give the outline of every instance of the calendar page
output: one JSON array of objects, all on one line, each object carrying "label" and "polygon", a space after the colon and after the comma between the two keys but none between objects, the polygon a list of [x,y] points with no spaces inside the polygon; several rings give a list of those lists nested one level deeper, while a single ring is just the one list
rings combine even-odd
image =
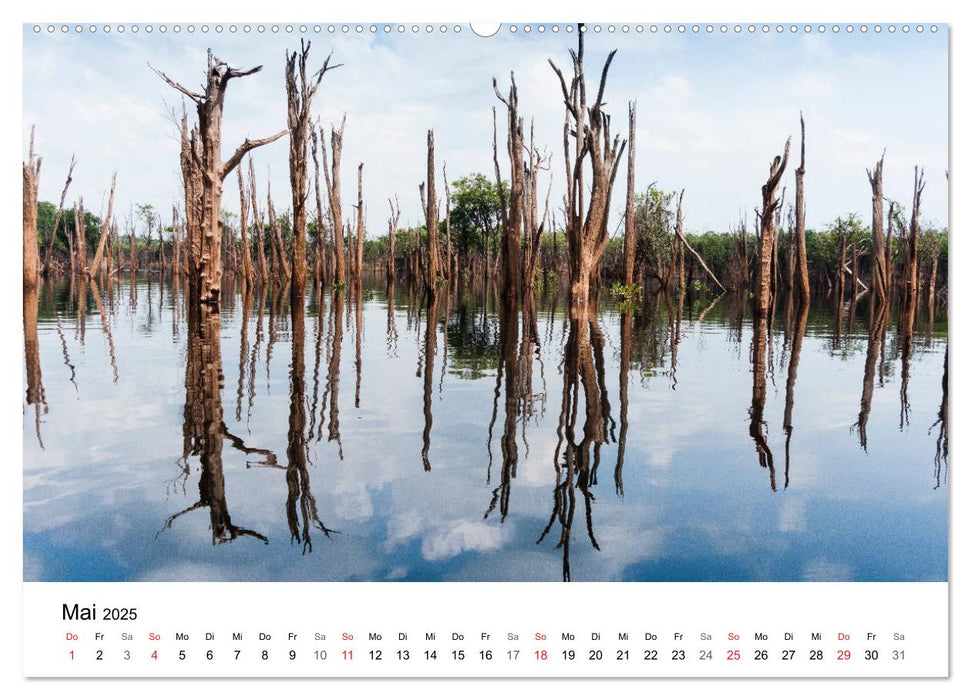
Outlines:
[{"label": "calendar page", "polygon": [[23,289],[22,480],[23,675],[28,678],[943,678],[949,677],[949,25],[945,22],[404,22],[324,22],[25,22],[22,32]]}]

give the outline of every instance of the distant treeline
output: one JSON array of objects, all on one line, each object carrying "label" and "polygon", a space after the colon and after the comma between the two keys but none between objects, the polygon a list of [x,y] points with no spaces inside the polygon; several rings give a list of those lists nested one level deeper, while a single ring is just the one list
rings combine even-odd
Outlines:
[{"label": "distant treeline", "polygon": [[[451,238],[461,276],[480,277],[497,275],[502,237],[500,192],[495,182],[478,172],[452,182]],[[641,287],[648,288],[664,286],[672,271],[674,244],[674,205],[677,193],[654,188],[636,197],[637,268]],[[838,275],[842,239],[845,250],[856,250],[859,257],[859,275],[861,279],[870,277],[869,247],[872,231],[855,212],[836,218],[823,230],[806,229],[806,245],[811,285],[821,292],[832,288]],[[747,257],[750,268],[756,264],[757,233],[742,220],[732,230],[685,234],[685,238],[721,281],[732,289],[744,286],[736,263]],[[153,207],[141,204],[127,222],[135,231],[136,259],[142,269],[152,269],[160,259],[173,259],[172,226],[163,226]],[[945,301],[948,277],[948,229],[921,227],[918,244],[918,257],[921,275],[930,275],[935,258],[939,300]],[[563,275],[568,260],[564,233],[553,215],[551,229],[542,233],[537,276]],[[395,269],[407,275],[409,261],[428,246],[425,226],[398,227],[395,245]],[[623,237],[618,232],[608,242],[600,272],[600,283],[607,286],[622,278]],[[364,265],[375,271],[383,270],[389,254],[389,234],[364,239]],[[61,219],[62,232],[54,239],[54,258],[69,260],[68,240],[76,240],[74,208],[65,210]],[[782,284],[788,284],[790,258],[787,253],[792,242],[792,226],[783,221],[778,242],[778,274]],[[227,267],[233,270],[240,257],[241,240],[236,214],[224,212],[228,236]],[[38,202],[38,242],[43,250],[47,247],[57,208],[51,202]],[[84,212],[85,241],[92,252],[97,244],[102,221],[95,213]],[[292,226],[288,211],[277,218],[285,248],[292,244]],[[688,281],[708,284],[693,258],[686,259]],[[130,236],[119,237],[117,251],[122,263],[130,260]],[[316,221],[307,222],[309,251],[318,251]],[[900,235],[891,239],[892,259],[900,265]],[[907,217],[898,204],[893,225],[903,231]],[[250,242],[269,238],[270,224],[265,224],[263,237],[249,235]],[[444,235],[444,219],[439,230]]]}]

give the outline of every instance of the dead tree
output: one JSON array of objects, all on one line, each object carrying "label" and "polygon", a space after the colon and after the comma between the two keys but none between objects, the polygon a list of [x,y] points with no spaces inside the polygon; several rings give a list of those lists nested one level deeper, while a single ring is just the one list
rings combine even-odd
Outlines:
[{"label": "dead tree", "polygon": [[321,128],[321,134],[325,179],[327,188],[331,215],[332,244],[334,253],[334,281],[337,286],[344,286],[346,282],[346,267],[344,253],[343,227],[341,201],[340,168],[344,129],[347,115],[342,120],[340,129],[331,128],[331,167],[328,175],[326,150],[324,146],[324,136]]},{"label": "dead tree", "polygon": [[[113,215],[113,208],[116,178],[116,173],[113,173],[108,204],[107,214],[103,220],[98,243],[95,254],[88,272],[89,278],[93,278],[97,273],[101,262],[110,225]],[[159,226],[160,230],[160,238],[161,236],[161,226]]]},{"label": "dead tree", "polygon": [[76,259],[74,265],[72,265],[72,271],[77,271],[78,274],[84,274],[87,269],[86,246],[85,211],[83,203],[83,198],[80,196],[75,206],[75,253]]},{"label": "dead tree", "polygon": [[426,223],[428,239],[428,272],[426,282],[427,288],[430,294],[434,295],[437,284],[441,275],[440,252],[438,233],[438,216],[435,181],[434,130],[427,130],[427,184],[425,202]]},{"label": "dead tree", "polygon": [[510,182],[508,200],[503,187],[497,153],[496,114],[493,110],[494,131],[493,150],[496,182],[501,205],[502,235],[501,255],[502,263],[503,296],[511,300],[519,298],[522,275],[522,237],[525,166],[524,162],[523,121],[518,112],[518,94],[514,74],[510,73],[511,82],[508,95],[505,97],[499,92],[497,80],[493,78],[494,91],[499,100],[507,106],[507,153],[510,164]]},{"label": "dead tree", "polygon": [[137,260],[136,237],[136,228],[133,215],[130,209],[129,215],[126,218],[126,227],[128,231],[129,243],[129,270],[132,275],[137,271]]},{"label": "dead tree", "polygon": [[445,203],[445,241],[446,246],[445,259],[444,276],[450,280],[453,278],[454,271],[453,267],[457,268],[457,266],[453,266],[453,254],[451,238],[451,199],[450,188],[447,176],[445,163],[443,162],[442,169],[446,200]]},{"label": "dead tree", "polygon": [[[842,313],[842,305],[845,294],[845,282],[847,242],[846,234],[843,229],[841,218],[837,218],[837,225],[838,255],[838,267],[836,279],[836,288],[837,310],[838,315]],[[855,296],[855,289],[853,293]]]},{"label": "dead tree", "polygon": [[181,240],[182,236],[177,207],[173,203],[172,214],[173,246],[173,253],[172,276],[173,280],[178,279],[182,272],[182,249]]},{"label": "dead tree", "polygon": [[548,187],[542,217],[540,217],[538,207],[538,171],[549,169],[549,154],[542,155],[535,146],[534,127],[531,121],[530,134],[530,144],[528,150],[528,162],[524,168],[524,179],[523,228],[524,238],[522,270],[523,299],[534,290],[536,271],[541,252],[541,239],[549,213],[549,195],[552,184]]},{"label": "dead tree", "polygon": [[277,263],[277,267],[274,271],[275,276],[281,280],[290,280],[292,272],[289,264],[287,260],[286,252],[283,241],[280,223],[274,208],[271,196],[269,179],[268,177],[267,198],[267,211],[268,215],[271,240],[271,247],[274,253],[274,259]]},{"label": "dead tree", "polygon": [[59,202],[58,210],[55,217],[50,237],[48,243],[44,267],[45,274],[50,274],[53,270],[53,254],[58,228],[62,218],[66,196],[72,180],[73,170],[76,164],[75,156],[72,154],[71,162],[65,184]]},{"label": "dead tree", "polygon": [[389,244],[387,264],[387,281],[388,285],[393,285],[395,277],[395,249],[396,237],[400,215],[400,207],[396,196],[393,203],[389,197],[390,216],[388,220],[388,226]]},{"label": "dead tree", "polygon": [[255,148],[273,142],[288,132],[283,130],[272,136],[254,140],[246,139],[226,162],[221,159],[221,131],[225,93],[231,79],[251,75],[261,70],[262,66],[246,70],[232,68],[214,56],[211,49],[207,51],[207,79],[202,93],[192,92],[153,67],[154,71],[168,84],[193,101],[197,105],[198,131],[202,153],[193,152],[193,158],[198,158],[202,176],[201,209],[201,247],[197,277],[192,281],[198,288],[198,302],[218,306],[222,273],[221,243],[222,239],[222,214],[221,199],[224,179],[242,161],[246,154]]},{"label": "dead tree", "polygon": [[[571,51],[573,75],[568,83],[560,69],[549,59],[550,64],[560,81],[566,112],[564,122],[563,136],[567,191],[565,198],[565,225],[570,262],[571,305],[586,306],[590,293],[591,273],[603,255],[608,239],[607,223],[612,189],[620,158],[627,143],[616,136],[611,140],[609,127],[611,118],[603,111],[607,73],[617,50],[610,52],[604,65],[594,103],[587,106],[587,89],[583,67],[583,33],[581,24],[578,32],[578,52]],[[584,184],[584,163],[588,159],[591,176],[589,187]],[[584,201],[589,190],[589,202]]]},{"label": "dead tree", "polygon": [[902,323],[905,328],[905,335],[911,335],[919,290],[918,285],[918,254],[919,220],[921,201],[924,185],[923,172],[915,165],[914,185],[910,227],[905,245],[904,256],[904,287],[905,296],[904,311]]},{"label": "dead tree", "polygon": [[330,66],[330,54],[325,60],[321,68],[308,78],[306,65],[311,43],[302,39],[300,52],[286,53],[286,84],[288,103],[288,127],[290,138],[289,158],[293,211],[293,228],[291,298],[294,302],[303,297],[307,276],[306,243],[307,155],[310,124],[310,112],[312,100],[325,73],[338,66]]},{"label": "dead tree", "polygon": [[805,224],[804,182],[805,166],[805,126],[802,114],[800,114],[801,135],[800,164],[795,172],[796,179],[795,212],[796,262],[798,269],[795,275],[795,281],[799,299],[804,306],[809,303],[810,295],[808,265],[808,258],[806,245]]},{"label": "dead tree", "polygon": [[[181,123],[181,140],[180,165],[182,173],[186,219],[186,239],[185,243],[186,263],[185,271],[190,279],[197,279],[199,272],[198,267],[201,255],[202,239],[202,202],[203,179],[201,166],[202,160],[202,149],[198,130],[195,126],[190,130],[188,124],[188,116],[183,108]],[[131,269],[133,273],[137,268],[137,259],[131,255]],[[134,237],[131,238],[132,248],[134,247]]]},{"label": "dead tree", "polygon": [[259,207],[254,164],[252,158],[249,158],[249,181],[248,186],[251,209],[254,219],[254,244],[257,250],[257,259],[261,283],[265,285],[269,278],[269,273],[265,250],[265,235],[263,213]]},{"label": "dead tree", "polygon": [[881,303],[886,302],[889,291],[886,264],[885,242],[883,230],[883,174],[884,154],[872,170],[867,169],[867,174],[872,190],[872,242],[871,247],[872,269],[872,279],[871,286],[874,290],[877,300]]},{"label": "dead tree", "polygon": [[254,272],[251,251],[248,236],[249,197],[245,187],[244,181],[243,168],[237,168],[237,175],[240,198],[240,212],[239,216],[242,251],[243,279],[245,287],[251,286],[254,281]]},{"label": "dead tree", "polygon": [[356,276],[354,282],[360,289],[363,279],[364,226],[363,180],[363,170],[364,164],[360,163],[358,169],[358,196],[356,210],[356,241],[355,264],[354,264]]},{"label": "dead tree", "polygon": [[38,196],[39,180],[42,158],[36,156],[34,150],[34,129],[32,125],[31,132],[28,159],[23,165],[23,290],[29,290],[37,288],[39,281],[39,273],[40,265],[37,235],[38,203]]},{"label": "dead tree", "polygon": [[781,202],[776,197],[777,190],[787,164],[791,139],[787,139],[782,157],[776,156],[770,165],[768,180],[762,188],[762,208],[760,214],[760,236],[759,277],[756,300],[756,315],[763,319],[767,318],[772,294],[772,261],[777,225],[775,213]]},{"label": "dead tree", "polygon": [[[164,231],[162,224],[160,215],[156,216],[157,224],[157,228],[159,235],[159,259],[160,273],[164,276],[166,266],[166,262],[164,248],[164,239],[163,235]],[[235,268],[235,259],[234,261],[234,270]]]},{"label": "dead tree", "polygon": [[315,276],[318,284],[323,284],[326,272],[325,265],[326,239],[325,235],[324,214],[321,197],[320,178],[320,169],[318,153],[319,146],[317,129],[310,129],[311,141],[311,152],[314,165],[314,175],[316,210],[315,223],[317,237],[315,257]]},{"label": "dead tree", "polygon": [[635,140],[636,118],[636,102],[629,102],[628,162],[626,201],[625,208],[624,255],[624,285],[629,287],[633,285],[637,238],[636,233],[635,208]]},{"label": "dead tree", "polygon": [[893,246],[894,234],[894,224],[897,222],[902,239],[905,234],[904,225],[900,218],[900,212],[895,210],[898,205],[892,200],[888,199],[889,203],[887,215],[887,228],[885,244],[885,262],[887,290],[888,297],[892,295],[892,291],[895,285],[894,276]]}]

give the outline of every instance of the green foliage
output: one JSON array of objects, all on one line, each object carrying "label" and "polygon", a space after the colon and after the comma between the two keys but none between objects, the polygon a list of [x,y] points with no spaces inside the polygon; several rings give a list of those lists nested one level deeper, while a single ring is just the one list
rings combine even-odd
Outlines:
[{"label": "green foliage", "polygon": [[500,227],[501,213],[500,192],[504,193],[508,191],[508,184],[503,182],[501,191],[493,180],[480,173],[475,173],[455,180],[452,184],[451,200],[452,204],[451,219],[452,241],[462,256],[471,251],[481,251],[486,243],[497,233]]},{"label": "green foliage", "polygon": [[[50,242],[50,237],[57,211],[57,206],[49,202],[41,201],[38,204],[38,235],[39,243],[45,246]],[[68,244],[64,235],[65,225],[71,236],[75,236],[75,208],[63,210],[54,251],[58,253],[68,254]],[[102,223],[100,217],[86,211],[84,217],[85,239],[88,245],[96,246]]]},{"label": "green foliage", "polygon": [[640,286],[634,284],[630,285],[624,285],[619,282],[615,282],[611,288],[611,293],[619,300],[623,303],[633,303],[639,299],[642,290]]}]

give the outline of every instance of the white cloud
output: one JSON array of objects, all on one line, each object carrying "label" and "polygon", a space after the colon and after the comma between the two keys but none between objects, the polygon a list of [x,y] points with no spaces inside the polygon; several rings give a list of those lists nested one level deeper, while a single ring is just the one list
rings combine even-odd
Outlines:
[{"label": "white cloud", "polygon": [[[618,46],[605,93],[615,130],[625,131],[627,99],[639,99],[638,183],[687,190],[686,227],[722,229],[757,198],[766,166],[789,134],[798,134],[798,111],[805,111],[810,145],[807,189],[809,226],[817,226],[848,210],[864,210],[869,202],[863,170],[888,145],[888,190],[906,199],[912,163],[922,163],[929,173],[924,209],[928,218],[946,221],[947,113],[947,36],[924,36],[886,50],[885,37],[829,36],[779,37],[632,36],[588,36],[586,66],[594,84],[607,50]],[[165,106],[179,107],[180,99],[145,64],[151,63],[192,88],[201,81],[207,45],[237,66],[265,65],[261,73],[233,82],[228,92],[224,124],[224,148],[227,152],[247,136],[264,136],[284,127],[283,56],[296,45],[292,36],[125,35],[37,36],[25,29],[24,122],[38,124],[38,150],[46,157],[40,197],[57,199],[72,151],[79,159],[71,195],[97,202],[117,168],[119,211],[127,210],[128,202],[151,202],[164,211],[178,195],[177,143]],[[435,128],[438,160],[447,161],[450,177],[473,171],[491,173],[492,106],[499,106],[490,86],[493,75],[506,85],[510,69],[516,71],[522,115],[534,119],[538,142],[560,158],[563,109],[558,84],[546,58],[564,67],[574,36],[500,36],[486,42],[466,34],[378,36],[352,34],[313,39],[312,63],[331,51],[342,67],[326,75],[314,105],[325,126],[348,113],[345,147],[346,181],[357,162],[365,162],[365,190],[372,232],[383,232],[384,204],[394,192],[401,196],[404,223],[418,220],[418,183],[424,180],[425,131]],[[284,139],[255,153],[262,191],[268,165],[273,173],[273,193],[281,211],[288,207],[287,146]],[[562,172],[554,167],[553,202],[560,200]],[[887,85],[906,86],[907,100]],[[224,208],[236,210],[235,198],[229,193]]]}]

